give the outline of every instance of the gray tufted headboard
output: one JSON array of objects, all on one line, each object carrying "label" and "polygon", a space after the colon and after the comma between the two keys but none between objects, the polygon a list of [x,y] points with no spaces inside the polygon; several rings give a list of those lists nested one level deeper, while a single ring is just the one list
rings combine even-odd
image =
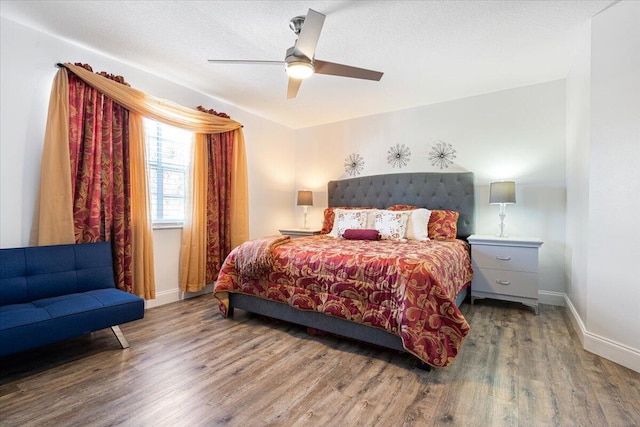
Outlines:
[{"label": "gray tufted headboard", "polygon": [[460,215],[458,222],[458,238],[465,239],[475,231],[475,218],[474,177],[472,172],[460,173],[407,173],[367,176],[328,182],[328,207],[351,206],[363,206],[379,208],[386,208],[395,204],[404,204],[436,209],[456,210]]}]

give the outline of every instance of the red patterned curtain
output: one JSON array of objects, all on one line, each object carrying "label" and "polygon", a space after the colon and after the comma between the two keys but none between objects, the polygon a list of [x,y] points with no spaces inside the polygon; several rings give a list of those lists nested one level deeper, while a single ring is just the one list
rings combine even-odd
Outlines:
[{"label": "red patterned curtain", "polygon": [[233,161],[233,131],[206,136],[208,157],[207,180],[207,216],[206,225],[207,231],[206,254],[206,283],[214,282],[225,258],[231,250],[230,218],[231,214],[231,180]]},{"label": "red patterned curtain", "polygon": [[[112,245],[116,285],[127,292],[132,292],[132,248],[131,194],[129,150],[129,111],[87,84],[73,74],[69,72],[69,147],[70,153],[75,243],[110,241]],[[102,73],[106,77],[124,83],[121,77],[112,77]]]},{"label": "red patterned curtain", "polygon": [[[215,281],[224,260],[232,248],[231,239],[231,213],[234,133],[231,131],[217,134],[209,134],[205,135],[207,164],[206,231],[206,248],[205,283],[211,283]],[[231,118],[225,113],[216,111],[212,109],[207,109],[202,106],[197,106],[198,110],[206,113],[225,118]]]}]

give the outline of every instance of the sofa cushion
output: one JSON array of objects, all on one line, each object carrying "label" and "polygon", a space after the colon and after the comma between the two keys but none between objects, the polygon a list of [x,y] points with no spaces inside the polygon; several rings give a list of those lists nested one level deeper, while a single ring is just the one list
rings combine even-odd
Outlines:
[{"label": "sofa cushion", "polygon": [[37,300],[32,303],[16,304],[0,307],[0,343],[10,343],[11,346],[0,345],[0,357],[9,354],[95,331],[139,319],[144,317],[144,299],[114,288],[110,288]]},{"label": "sofa cushion", "polygon": [[59,271],[46,274],[27,275],[27,289],[30,301],[65,295],[78,292],[77,279],[77,273],[74,271]]},{"label": "sofa cushion", "polygon": [[97,289],[99,290],[88,291],[84,294],[89,295],[99,301],[102,305],[107,306],[113,306],[121,304],[127,304],[131,302],[134,296],[123,291],[115,289]]},{"label": "sofa cushion", "polygon": [[109,242],[96,243],[32,247],[9,249],[0,249],[0,305],[31,302],[35,300],[82,292],[97,289],[115,288],[114,276],[112,263],[111,246]]},{"label": "sofa cushion", "polygon": [[48,320],[52,317],[50,315],[45,309],[36,307],[31,303],[25,303],[23,304],[15,304],[4,306],[0,306],[0,330],[8,329],[27,324]]},{"label": "sofa cushion", "polygon": [[[18,277],[2,278],[0,277],[0,306],[22,303],[29,301],[28,289],[27,282],[25,277]],[[0,268],[2,268],[2,261],[0,258]]]},{"label": "sofa cushion", "polygon": [[115,288],[114,274],[112,262],[111,248],[110,243],[105,242],[101,244],[82,244],[74,246],[76,262],[78,292],[85,292],[91,290],[98,289]]},{"label": "sofa cushion", "polygon": [[26,263],[24,250],[8,250],[0,250],[0,305],[4,305],[27,302],[29,301],[26,278]]},{"label": "sofa cushion", "polygon": [[38,300],[33,302],[34,307],[44,309],[54,318],[102,308],[104,305],[96,299],[89,295],[75,293],[77,294],[72,294]]}]

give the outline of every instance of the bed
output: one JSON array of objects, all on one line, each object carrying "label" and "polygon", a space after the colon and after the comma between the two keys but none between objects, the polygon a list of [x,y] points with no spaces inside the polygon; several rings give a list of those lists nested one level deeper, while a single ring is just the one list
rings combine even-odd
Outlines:
[{"label": "bed", "polygon": [[[328,216],[337,209],[365,207],[386,210],[392,206],[398,211],[415,212],[412,207],[425,207],[431,210],[454,211],[458,216],[454,229],[455,238],[427,241],[337,239],[326,234],[293,239],[272,236],[259,242],[248,242],[233,250],[223,264],[214,287],[214,295],[224,316],[231,317],[236,308],[388,348],[408,352],[415,356],[421,368],[449,366],[455,358],[470,327],[458,308],[466,297],[472,276],[469,249],[466,238],[474,232],[474,186],[472,172],[457,173],[405,173],[352,178],[328,182],[328,208],[325,212],[325,229]],[[263,251],[267,256],[247,270],[241,259],[250,251]]]}]

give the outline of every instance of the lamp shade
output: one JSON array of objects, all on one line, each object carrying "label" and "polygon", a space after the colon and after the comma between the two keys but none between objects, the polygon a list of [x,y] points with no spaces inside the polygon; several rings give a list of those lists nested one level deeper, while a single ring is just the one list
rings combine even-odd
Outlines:
[{"label": "lamp shade", "polygon": [[500,182],[494,182],[490,184],[490,204],[499,203],[516,203],[515,190],[515,182],[511,181],[502,181]]},{"label": "lamp shade", "polygon": [[313,195],[312,191],[304,190],[302,190],[297,192],[297,205],[300,206],[312,206],[313,204]]}]

